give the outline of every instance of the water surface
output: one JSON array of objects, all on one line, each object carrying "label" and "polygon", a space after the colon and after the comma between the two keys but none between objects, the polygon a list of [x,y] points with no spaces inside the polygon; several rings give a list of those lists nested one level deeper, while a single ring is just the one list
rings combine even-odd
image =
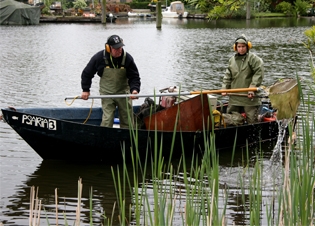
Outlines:
[{"label": "water surface", "polygon": [[[303,80],[304,93],[309,92],[306,83],[311,80],[309,73],[309,54],[302,44],[305,39],[303,32],[313,26],[315,22],[312,18],[256,19],[248,21],[244,20],[226,20],[218,21],[163,19],[162,28],[157,30],[153,19],[118,18],[115,24],[42,24],[36,26],[0,26],[0,59],[0,107],[67,107],[63,100],[67,96],[73,96],[81,94],[80,79],[81,72],[93,54],[103,49],[107,38],[114,33],[124,38],[125,48],[134,58],[140,72],[142,84],[141,93],[148,94],[169,86],[178,86],[187,91],[203,89],[220,89],[222,77],[229,58],[233,53],[232,46],[236,37],[244,33],[251,41],[254,47],[251,51],[256,53],[265,61],[265,87],[273,84],[278,78],[300,76]],[[80,164],[44,161],[4,122],[0,120],[0,160],[1,164],[0,173],[0,221],[5,225],[28,225],[29,196],[30,186],[39,186],[39,195],[53,225],[54,221],[54,199],[55,189],[58,188],[60,213],[64,210],[71,225],[74,219],[77,193],[77,182],[80,177],[84,185],[83,194],[82,221],[88,226],[89,190],[93,189],[93,204],[95,212],[95,225],[100,223],[99,212],[111,213],[115,198],[115,194],[109,165]],[[227,184],[231,187],[227,209],[228,224],[245,225],[249,223],[249,216],[239,209],[238,183],[234,179],[239,167],[228,168],[230,161],[230,153],[221,153],[221,184]],[[93,79],[91,94],[98,95],[98,76]],[[76,100],[72,106],[91,106],[91,101]],[[269,144],[264,148],[267,160],[270,156],[273,144]],[[236,156],[236,164],[242,161],[242,153]],[[41,225],[47,225],[44,214],[41,220]],[[266,221],[266,213],[262,212],[262,224]],[[142,104],[144,99],[138,99],[135,103]],[[95,101],[94,105],[100,105],[100,101]],[[181,225],[180,220],[173,225]],[[253,155],[256,150],[249,150]]]}]

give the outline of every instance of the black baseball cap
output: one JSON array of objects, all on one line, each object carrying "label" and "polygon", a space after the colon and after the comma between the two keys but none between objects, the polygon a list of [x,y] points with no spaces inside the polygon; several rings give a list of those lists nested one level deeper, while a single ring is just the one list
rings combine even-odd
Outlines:
[{"label": "black baseball cap", "polygon": [[112,48],[117,49],[123,46],[124,46],[123,41],[124,40],[117,35],[113,35],[109,37],[107,41],[107,44],[111,46]]}]

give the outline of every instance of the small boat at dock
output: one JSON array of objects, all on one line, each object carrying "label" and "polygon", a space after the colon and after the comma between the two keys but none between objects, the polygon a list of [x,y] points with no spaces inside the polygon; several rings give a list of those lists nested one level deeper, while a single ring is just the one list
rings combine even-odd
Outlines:
[{"label": "small boat at dock", "polygon": [[165,18],[187,18],[188,14],[187,10],[186,12],[185,9],[184,4],[180,1],[174,1],[173,3],[172,1],[169,7],[166,7],[166,9],[162,11],[162,17]]}]

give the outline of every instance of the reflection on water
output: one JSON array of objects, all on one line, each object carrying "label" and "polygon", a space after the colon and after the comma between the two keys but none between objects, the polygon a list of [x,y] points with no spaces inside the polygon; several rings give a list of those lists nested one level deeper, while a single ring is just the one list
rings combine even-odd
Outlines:
[{"label": "reflection on water", "polygon": [[[49,219],[50,224],[54,224],[56,220],[55,190],[57,188],[58,200],[59,223],[65,222],[64,215],[69,222],[73,222],[76,218],[77,196],[78,188],[77,183],[79,178],[82,178],[83,189],[82,192],[81,218],[83,223],[89,224],[90,206],[90,200],[89,200],[91,189],[93,194],[93,199],[92,203],[94,212],[93,217],[94,224],[104,223],[102,215],[107,212],[109,217],[112,212],[116,197],[111,171],[111,166],[96,164],[83,164],[85,163],[76,164],[68,162],[48,161],[43,161],[33,173],[29,175],[27,181],[17,187],[14,195],[8,197],[11,203],[3,207],[3,213],[6,217],[2,220],[8,219],[6,224],[11,225],[28,225],[26,220],[28,216],[31,186],[39,187],[38,197],[42,200],[42,204],[46,212],[42,213]],[[41,225],[47,225],[45,217],[41,221]],[[131,200],[127,198],[127,202]]]},{"label": "reflection on water", "polygon": [[[162,20],[162,29],[156,29],[154,19],[144,19],[118,18],[115,24],[42,24],[38,26],[0,26],[0,55],[1,59],[0,70],[0,98],[1,108],[9,106],[20,107],[40,106],[45,107],[65,107],[64,98],[68,96],[75,96],[81,94],[80,73],[93,54],[102,49],[107,38],[114,33],[124,38],[125,48],[134,58],[140,72],[142,84],[141,93],[149,94],[156,90],[171,86],[181,86],[183,91],[220,88],[223,74],[229,58],[233,54],[232,45],[236,37],[244,32],[254,45],[252,51],[258,54],[265,61],[265,87],[273,84],[278,78],[299,76],[306,81],[310,79],[309,74],[308,53],[302,45],[304,31],[315,24],[312,18],[261,19],[232,21],[228,20],[213,21],[182,19]],[[60,210],[66,210],[68,218],[73,220],[77,194],[77,183],[79,176],[83,181],[83,207],[82,218],[84,223],[88,225],[89,189],[93,187],[93,204],[96,216],[104,212],[111,213],[116,198],[109,166],[79,164],[43,162],[35,153],[8,125],[1,121],[0,126],[1,195],[0,208],[2,212],[1,221],[6,225],[28,225],[28,207],[30,186],[38,186],[40,196],[50,218],[54,224],[54,189],[58,188]],[[242,169],[242,165],[246,150],[238,150],[239,154],[231,168],[231,152],[220,153],[220,186],[229,186],[227,214],[230,224],[248,224],[248,215],[244,215],[240,205],[240,196],[236,176]],[[92,95],[97,95],[99,78],[94,78],[91,91]],[[274,144],[269,144],[264,151],[265,160],[270,158]],[[91,106],[91,101],[76,100],[72,106]],[[256,149],[250,149],[251,161],[255,162]],[[267,199],[271,190],[269,184],[264,194]],[[308,88],[302,83],[303,91],[307,94]],[[43,213],[42,224],[47,225]],[[95,217],[95,224],[99,223],[100,218]],[[142,104],[144,100],[140,99],[135,102]],[[100,105],[100,101],[95,101],[94,105]],[[266,216],[262,212],[262,223]]]},{"label": "reflection on water", "polygon": [[[82,189],[81,213],[80,218],[83,225],[89,225],[90,217],[90,193],[92,189],[93,197],[92,203],[93,209],[93,224],[98,225],[104,222],[104,215],[111,218],[114,204],[117,206],[116,191],[114,185],[112,171],[112,166],[116,172],[118,167],[109,165],[80,163],[57,161],[43,161],[37,166],[35,171],[27,175],[27,180],[16,186],[14,194],[7,197],[9,202],[6,205],[2,206],[3,214],[2,222],[6,225],[28,225],[30,194],[31,187],[34,186],[39,188],[38,196],[41,200],[45,212],[42,213],[41,225],[47,225],[46,218],[52,226],[56,223],[55,189],[57,189],[58,197],[58,220],[59,224],[63,224],[65,215],[69,224],[74,223],[76,218],[77,196],[78,188],[77,183],[78,179],[82,177],[83,191]],[[233,222],[237,225],[246,225],[249,219],[249,215],[243,213],[242,204],[243,194],[239,191],[238,187],[248,188],[250,179],[253,171],[251,167],[244,169],[242,163],[246,150],[244,149],[235,154],[232,168],[230,158],[221,158],[219,174],[220,181],[219,204],[220,202],[219,210],[223,212],[223,206],[227,204],[226,216],[229,222]],[[182,225],[182,221],[185,217],[184,215],[186,202],[190,199],[193,199],[196,206],[201,205],[203,196],[192,193],[194,184],[194,179],[186,175],[191,182],[191,187],[186,187],[183,173],[173,175],[173,180],[153,181],[159,184],[161,195],[169,194],[168,196],[174,207],[174,225]],[[264,199],[269,200],[270,194],[281,182],[278,178],[271,175],[270,164],[265,160],[262,185],[265,192]],[[139,189],[138,194],[145,195],[146,200],[143,205],[149,207],[152,215],[154,210],[154,191],[152,177],[151,173],[147,173],[144,190]],[[130,196],[128,187],[126,187],[126,205],[129,206],[136,197]],[[252,152],[249,157],[252,164],[256,161],[257,152]],[[115,211],[113,225],[119,225],[118,214],[117,208]],[[269,143],[264,145],[262,150],[267,150],[275,144]],[[127,165],[129,176],[132,180],[132,165]],[[149,213],[143,213],[141,217],[144,222]],[[246,203],[249,203],[249,195],[245,193],[245,197]],[[209,181],[205,178],[203,183],[208,186]],[[174,161],[174,169],[177,168],[178,161]],[[187,165],[192,160],[187,157]],[[150,163],[146,168],[151,169]],[[139,181],[140,188],[143,181]],[[122,173],[122,167],[118,170]],[[243,185],[239,182],[243,180]],[[206,200],[208,196],[203,197]],[[186,170],[190,171],[190,167]]]}]

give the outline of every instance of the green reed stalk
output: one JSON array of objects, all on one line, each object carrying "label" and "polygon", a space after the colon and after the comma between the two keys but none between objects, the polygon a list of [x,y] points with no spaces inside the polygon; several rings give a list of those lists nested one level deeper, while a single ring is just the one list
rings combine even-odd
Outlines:
[{"label": "green reed stalk", "polygon": [[89,203],[90,209],[89,207],[90,211],[90,226],[93,226],[93,188],[91,185],[89,199]]},{"label": "green reed stalk", "polygon": [[[148,151],[146,154],[145,159],[145,163],[144,168],[142,168],[141,161],[141,159],[138,150],[138,130],[136,129],[138,125],[137,124],[131,129],[130,130],[130,136],[132,139],[134,145],[130,148],[132,167],[133,184],[134,188],[132,192],[132,185],[130,180],[128,178],[128,184],[130,188],[130,194],[134,194],[135,198],[136,201],[134,202],[135,208],[135,214],[137,225],[140,224],[140,214],[136,214],[141,210],[141,205],[143,197],[144,185],[143,183],[142,188],[143,189],[139,189],[138,183],[139,184],[141,180],[144,181],[145,175],[148,156]],[[131,220],[131,212],[129,215],[129,223]],[[132,125],[131,121],[128,125]],[[128,176],[128,172],[126,172],[126,176]],[[141,194],[139,194],[139,191],[141,191]],[[140,176],[140,180],[139,182],[139,178]],[[127,169],[126,166],[125,169]],[[149,143],[148,146],[149,148]]]},{"label": "green reed stalk", "polygon": [[261,165],[259,161],[257,161],[254,168],[253,174],[249,183],[249,188],[250,216],[250,224],[253,225],[259,225],[260,223],[261,203],[262,196],[261,185],[261,179],[262,181],[261,174]]}]

